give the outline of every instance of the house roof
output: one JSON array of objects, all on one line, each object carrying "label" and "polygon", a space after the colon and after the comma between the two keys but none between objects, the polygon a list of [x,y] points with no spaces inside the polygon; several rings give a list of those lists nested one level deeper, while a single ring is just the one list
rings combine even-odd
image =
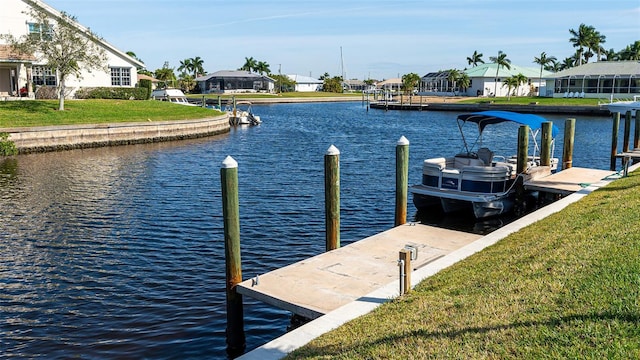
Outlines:
[{"label": "house roof", "polygon": [[31,62],[36,60],[33,55],[25,54],[21,54],[16,52],[8,45],[0,45],[0,62]]},{"label": "house roof", "polygon": [[275,80],[265,75],[261,75],[256,73],[252,73],[248,71],[240,70],[221,70],[213,73],[201,76],[196,78],[195,81],[206,81],[212,78],[222,78],[220,77],[229,78],[246,78],[265,79],[276,82]]},{"label": "house roof", "polygon": [[377,83],[378,86],[389,84],[398,84],[398,83],[402,84],[402,79],[400,78],[390,78],[392,79],[387,79]]},{"label": "house roof", "polygon": [[[98,38],[97,42],[104,47],[108,49],[115,54],[125,59],[139,68],[144,68],[145,64],[141,61],[134,58],[123,52],[103,39]],[[41,7],[45,11],[55,18],[62,18],[62,13],[40,0],[21,0],[30,6],[36,6]],[[86,27],[75,21],[71,22],[78,30],[86,34],[92,32]]]},{"label": "house roof", "polygon": [[310,77],[301,75],[297,75],[293,74],[295,75],[286,75],[287,77],[293,81],[294,81],[299,84],[323,84],[323,81]]},{"label": "house roof", "polygon": [[640,61],[600,61],[598,62],[589,63],[567,69],[554,74],[550,77],[555,78],[561,78],[574,76],[578,77],[587,76],[610,75],[627,76],[633,76],[640,77]]},{"label": "house roof", "polygon": [[[498,71],[498,77],[503,78],[509,77],[521,74],[529,78],[536,78],[540,77],[540,67],[523,67],[518,65],[510,64],[510,69],[501,66]],[[496,77],[496,70],[498,66],[496,63],[485,63],[464,71],[470,78],[492,78]],[[543,69],[542,73],[542,77],[549,77],[552,73]]]}]

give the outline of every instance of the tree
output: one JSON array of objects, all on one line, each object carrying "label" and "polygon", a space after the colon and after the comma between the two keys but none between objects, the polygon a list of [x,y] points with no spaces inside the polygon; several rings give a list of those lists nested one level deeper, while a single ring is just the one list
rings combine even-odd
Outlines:
[{"label": "tree", "polygon": [[511,63],[510,59],[508,59],[506,54],[501,51],[499,51],[497,57],[490,57],[490,61],[491,61],[497,65],[496,68],[496,75],[494,80],[495,84],[494,89],[494,96],[496,96],[497,92],[497,87],[499,70],[503,67],[509,70],[511,69],[510,63]]},{"label": "tree", "polygon": [[[516,80],[517,86],[516,90],[519,89],[520,87],[521,86],[527,83],[529,79],[524,75],[521,73],[516,74],[518,75],[511,76]],[[517,91],[516,91],[516,95],[518,95]]]},{"label": "tree", "polygon": [[452,85],[452,91],[455,97],[456,93],[455,91],[456,85],[456,83],[460,77],[460,73],[461,72],[456,69],[450,69],[448,72],[447,81],[451,83]]},{"label": "tree", "polygon": [[239,70],[249,71],[250,72],[254,70],[255,69],[257,65],[257,61],[252,57],[245,57],[245,63]]},{"label": "tree", "polygon": [[506,86],[508,89],[508,99],[509,101],[512,93],[511,89],[517,89],[518,85],[519,87],[518,79],[514,76],[513,76],[506,78],[503,82],[503,86]]},{"label": "tree", "polygon": [[634,43],[627,46],[621,51],[619,56],[620,60],[640,60],[640,40],[634,42]]},{"label": "tree", "polygon": [[326,92],[330,92],[341,93],[343,92],[343,88],[342,86],[343,82],[343,78],[340,76],[336,76],[329,78],[331,77],[326,76],[323,80],[323,91]]},{"label": "tree", "polygon": [[269,64],[263,61],[258,61],[254,70],[258,72],[260,75],[264,75],[262,74],[265,73],[269,74],[270,72],[270,68]]},{"label": "tree", "polygon": [[289,78],[288,76],[280,74],[273,74],[275,75],[271,75],[275,81],[275,88],[280,92],[291,92],[295,91],[295,88],[296,82]]},{"label": "tree", "polygon": [[595,61],[598,61],[603,50],[602,44],[606,43],[606,36],[601,34],[592,27],[590,27],[590,31],[588,35],[587,42],[587,46],[589,50],[588,53],[593,54],[593,51],[596,51],[597,56]]},{"label": "tree", "polygon": [[177,70],[180,72],[182,72],[189,73],[193,71],[193,65],[191,59],[185,59],[180,61],[180,65]]},{"label": "tree", "polygon": [[64,111],[65,89],[66,80],[72,75],[79,79],[82,77],[81,68],[88,71],[97,70],[108,72],[106,51],[97,45],[101,39],[88,29],[79,26],[75,18],[62,11],[59,17],[53,18],[40,6],[36,4],[31,4],[31,8],[26,13],[32,18],[37,27],[38,31],[16,38],[12,34],[2,35],[12,49],[21,54],[33,55],[37,60],[55,71],[57,78],[57,92],[59,100],[59,110]]},{"label": "tree", "polygon": [[476,51],[475,50],[471,57],[467,57],[467,60],[469,65],[473,65],[474,67],[478,65],[478,63],[484,63],[484,61],[482,59],[483,54]]},{"label": "tree", "polygon": [[200,75],[205,73],[204,66],[203,68],[204,60],[198,56],[197,56],[194,58],[189,59],[191,63],[191,71],[192,69],[194,75],[193,77],[194,79],[198,77]]},{"label": "tree", "polygon": [[463,89],[466,93],[466,91],[469,87],[471,83],[471,81],[467,73],[463,72],[461,72],[459,78],[458,76],[457,83],[458,87]]},{"label": "tree", "polygon": [[578,30],[570,29],[569,31],[572,36],[569,40],[573,45],[573,47],[577,47],[580,55],[577,59],[578,61],[577,65],[582,65],[582,56],[584,53],[584,48],[590,46],[590,40],[593,36],[595,30],[592,26],[588,26],[582,23],[578,28]]},{"label": "tree", "polygon": [[419,75],[415,73],[410,73],[402,76],[402,88],[406,95],[407,94],[412,93],[415,88],[419,85],[420,79]]},{"label": "tree", "polygon": [[552,56],[547,57],[546,52],[542,52],[539,57],[534,57],[534,63],[539,64],[540,66],[539,86],[541,86],[542,82],[541,80],[542,76],[542,72],[544,68],[557,60],[556,57]]},{"label": "tree", "polygon": [[176,77],[174,73],[174,69],[169,67],[168,62],[165,62],[162,68],[155,71],[154,76],[158,80],[162,81],[161,87],[171,87],[175,86]]}]

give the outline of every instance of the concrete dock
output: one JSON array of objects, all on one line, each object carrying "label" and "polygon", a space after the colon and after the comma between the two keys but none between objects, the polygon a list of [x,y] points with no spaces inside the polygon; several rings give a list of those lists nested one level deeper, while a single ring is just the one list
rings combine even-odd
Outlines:
[{"label": "concrete dock", "polygon": [[[398,276],[399,272],[398,261],[399,251],[409,244],[418,249],[418,258],[410,263],[414,271],[480,238],[482,236],[418,224],[405,224],[329,252],[324,253],[311,258],[245,281],[238,285],[237,290],[241,294],[252,297],[274,306],[311,319],[317,318],[365,296],[375,290],[395,281],[399,284]],[[382,303],[389,299],[369,299]]]},{"label": "concrete dock", "polygon": [[533,179],[524,183],[525,189],[529,191],[540,191],[557,194],[568,195],[576,192],[594,183],[596,183],[616,173],[615,171],[572,167],[547,176]]}]

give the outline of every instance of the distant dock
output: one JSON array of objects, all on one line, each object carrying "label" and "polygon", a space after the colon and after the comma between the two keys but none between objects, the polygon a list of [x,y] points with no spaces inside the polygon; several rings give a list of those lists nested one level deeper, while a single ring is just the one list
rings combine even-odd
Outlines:
[{"label": "distant dock", "polygon": [[491,101],[487,101],[482,103],[466,103],[448,102],[444,98],[442,102],[434,102],[406,101],[374,101],[370,102],[369,106],[374,109],[393,110],[422,111],[445,111],[468,112],[475,112],[491,110],[499,110],[526,113],[551,114],[587,115],[594,116],[610,116],[610,110],[596,106],[564,106],[542,105],[535,103],[521,105],[513,104],[495,104]]}]

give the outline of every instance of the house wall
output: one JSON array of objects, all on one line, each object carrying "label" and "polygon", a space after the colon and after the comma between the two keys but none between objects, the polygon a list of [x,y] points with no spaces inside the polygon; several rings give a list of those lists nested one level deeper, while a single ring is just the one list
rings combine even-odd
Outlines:
[{"label": "house wall", "polygon": [[318,91],[318,86],[319,88],[320,84],[296,84],[295,87],[295,91],[302,92],[311,92]]},{"label": "house wall", "polygon": [[[85,69],[81,69],[81,77],[72,76],[67,79],[66,84],[72,94],[81,87],[111,87],[111,72],[110,67],[130,68],[130,85],[117,87],[134,87],[137,82],[137,69],[135,64],[128,60],[116,51],[114,51],[107,46],[102,46],[106,53],[107,57],[107,62],[104,70],[93,70],[90,72]],[[23,13],[29,10],[29,6],[22,0],[2,0],[2,11],[0,11],[0,34],[11,34],[16,37],[22,36],[28,34],[28,28],[29,16]],[[23,64],[15,63],[3,63],[0,58],[0,69],[14,68],[18,70],[18,83],[20,88],[27,82],[27,69]],[[11,86],[2,77],[0,85],[0,89]],[[34,62],[34,65],[43,65],[43,63]],[[6,42],[0,40],[0,44],[6,44]]]}]

